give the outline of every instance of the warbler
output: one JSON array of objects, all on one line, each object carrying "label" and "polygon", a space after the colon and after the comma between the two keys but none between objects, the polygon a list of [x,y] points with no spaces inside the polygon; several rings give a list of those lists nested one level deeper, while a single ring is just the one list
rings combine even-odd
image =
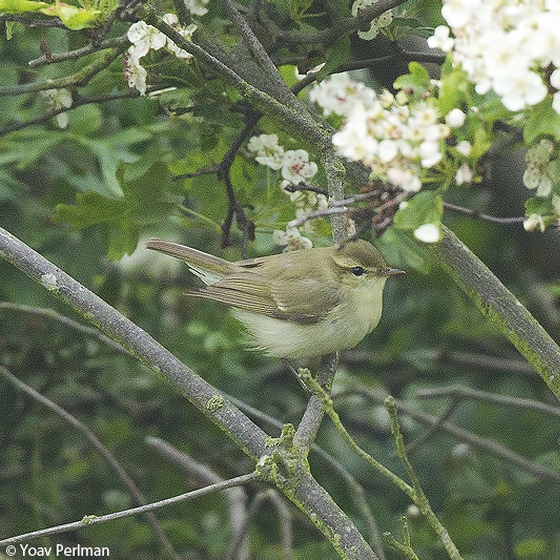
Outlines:
[{"label": "warbler", "polygon": [[222,302],[232,307],[234,317],[244,325],[250,336],[249,346],[273,356],[288,358],[311,358],[353,347],[376,327],[381,317],[383,291],[387,278],[405,272],[387,266],[380,252],[367,241],[359,239],[328,247],[304,249],[234,262],[179,244],[153,238],[145,245],[150,249],[161,252],[184,261],[188,267],[206,286],[197,291],[189,291],[189,295]]}]

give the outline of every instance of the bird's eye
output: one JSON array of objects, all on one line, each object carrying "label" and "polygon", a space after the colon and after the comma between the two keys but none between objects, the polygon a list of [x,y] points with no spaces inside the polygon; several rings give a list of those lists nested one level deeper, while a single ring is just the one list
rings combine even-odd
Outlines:
[{"label": "bird's eye", "polygon": [[355,267],[350,268],[350,272],[354,275],[356,276],[360,276],[364,274],[365,273],[365,269],[363,267],[359,266],[355,266]]}]

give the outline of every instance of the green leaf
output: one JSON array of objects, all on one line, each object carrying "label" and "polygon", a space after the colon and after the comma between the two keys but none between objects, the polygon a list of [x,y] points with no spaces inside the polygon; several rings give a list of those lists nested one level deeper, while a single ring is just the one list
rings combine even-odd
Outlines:
[{"label": "green leaf", "polygon": [[526,111],[527,119],[524,129],[524,139],[526,144],[530,145],[539,137],[544,135],[553,137],[556,139],[560,139],[560,116],[552,107],[552,99],[549,95],[544,101]]},{"label": "green leaf", "polygon": [[80,30],[86,28],[96,27],[100,22],[102,12],[100,10],[84,9],[79,9],[72,6],[65,6],[60,8],[58,16],[67,28],[74,30]]},{"label": "green leaf", "polygon": [[400,76],[395,80],[394,85],[395,89],[410,89],[417,93],[423,93],[430,85],[430,77],[426,69],[420,64],[412,61],[409,65],[409,74],[405,74]]},{"label": "green leaf", "polygon": [[62,204],[57,205],[53,219],[57,222],[66,222],[79,229],[99,224],[108,236],[109,242],[108,256],[112,260],[118,259],[126,254],[130,254],[135,250],[140,234],[151,224],[157,223],[172,210],[174,203],[167,200],[168,193],[177,187],[173,185],[167,166],[159,161],[143,171],[140,165],[131,165],[120,162],[117,169],[117,179],[124,195],[120,198],[109,198],[95,192],[78,193],[76,205]]},{"label": "green leaf", "polygon": [[41,10],[50,7],[48,3],[41,2],[29,0],[0,0],[0,12],[11,14],[21,13],[28,12],[37,12]]},{"label": "green leaf", "polygon": [[541,557],[546,551],[548,547],[547,543],[544,539],[536,537],[526,539],[518,543],[515,547],[515,557],[520,559],[525,558],[530,558]]},{"label": "green leaf", "polygon": [[527,217],[532,214],[536,214],[542,216],[553,214],[554,210],[551,200],[548,198],[536,196],[528,199],[525,203],[525,213]]},{"label": "green leaf", "polygon": [[292,64],[286,64],[279,67],[278,70],[282,78],[288,87],[292,87],[298,80],[296,74],[296,66]]},{"label": "green leaf", "polygon": [[66,27],[73,30],[77,30],[94,27],[99,23],[102,12],[99,10],[85,9],[60,3],[56,3],[40,10],[44,15],[59,17]]},{"label": "green leaf", "polygon": [[453,109],[457,107],[460,108],[463,102],[467,102],[468,96],[469,82],[466,73],[462,68],[456,67],[446,74],[442,74],[441,88],[438,100],[438,107],[441,115],[445,116]]},{"label": "green leaf", "polygon": [[443,202],[441,196],[437,193],[433,191],[421,191],[412,198],[408,204],[403,208],[399,209],[394,218],[394,225],[401,230],[410,231],[414,231],[424,224],[432,224],[439,225],[443,214]]},{"label": "green leaf", "polygon": [[345,35],[339,39],[331,46],[327,49],[325,55],[326,59],[324,65],[318,73],[316,78],[318,83],[347,61],[350,54],[350,35]]}]

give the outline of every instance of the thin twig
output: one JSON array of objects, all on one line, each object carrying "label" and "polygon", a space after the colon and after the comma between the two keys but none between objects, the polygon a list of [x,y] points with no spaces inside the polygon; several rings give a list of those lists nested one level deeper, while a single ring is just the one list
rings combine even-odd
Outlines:
[{"label": "thin twig", "polygon": [[[540,480],[551,480],[560,483],[560,473],[543,465],[530,461],[503,445],[491,439],[482,437],[448,422],[439,423],[437,416],[421,412],[401,401],[395,401],[398,411],[406,414],[413,419],[425,425],[432,426],[438,424],[441,431],[446,433],[458,440],[490,453],[504,461],[516,466],[520,471],[525,472]],[[383,404],[386,397],[378,394],[368,389],[357,389],[351,391],[347,390],[344,394],[358,394],[369,400],[378,404]]]},{"label": "thin twig", "polygon": [[444,411],[436,416],[436,422],[432,425],[428,427],[428,429],[413,441],[407,444],[406,449],[408,455],[410,456],[416,452],[426,442],[435,434],[439,431],[442,424],[448,420],[456,409],[459,403],[454,399]]},{"label": "thin twig", "polygon": [[[144,497],[134,482],[112,454],[101,442],[94,433],[75,417],[55,403],[23,382],[15,376],[4,366],[0,365],[0,373],[14,385],[51,410],[83,434],[86,438],[97,450],[112,469],[116,472],[117,476],[123,483],[128,490],[134,502],[138,505],[144,505],[146,501]],[[153,512],[149,511],[146,514],[147,519],[167,552],[171,557],[177,560],[180,558],[173,548],[171,543],[162,529],[160,524]]]},{"label": "thin twig", "polygon": [[47,16],[43,18],[27,14],[0,14],[0,22],[9,22],[7,21],[19,22],[29,27],[37,28],[41,27],[50,28],[58,28],[67,29],[66,25],[57,17]]},{"label": "thin twig", "polygon": [[[235,560],[247,560],[250,556],[247,536],[243,529],[247,515],[246,503],[247,495],[244,489],[240,487],[235,487],[223,492],[228,500],[230,525],[232,536],[232,543],[229,550],[233,549],[233,544],[237,542]],[[185,453],[178,450],[165,441],[157,437],[147,436],[145,442],[161,455],[169,459],[187,473],[194,476],[204,484],[212,484],[225,480],[208,466],[197,461]],[[233,554],[227,554],[228,557],[234,558]]]},{"label": "thin twig", "polygon": [[[351,211],[347,206],[354,203],[370,199],[379,196],[378,192],[358,194],[346,199],[330,201],[330,206],[326,209],[307,213],[287,223],[289,228],[296,228],[311,220],[331,216],[344,214]],[[385,210],[393,207],[399,205],[406,196],[406,194],[402,194],[387,202],[377,207],[371,209],[373,213],[377,214]]]},{"label": "thin twig", "polygon": [[258,64],[266,74],[272,85],[279,101],[286,103],[292,102],[293,95],[270,58],[266,50],[256,36],[246,20],[241,15],[234,3],[230,0],[221,0],[225,6],[230,18],[239,30],[244,41],[253,55]]},{"label": "thin twig", "polygon": [[53,79],[47,79],[37,82],[33,82],[0,88],[0,97],[5,96],[12,96],[52,89],[56,89],[85,86],[96,74],[103,70],[124,51],[124,45],[116,46],[110,51],[71,75]]},{"label": "thin twig", "polygon": [[420,398],[428,398],[430,399],[444,397],[449,397],[462,400],[473,399],[489,402],[506,406],[512,406],[542,412],[560,417],[560,406],[551,405],[530,399],[519,398],[506,395],[502,395],[494,394],[462,386],[457,386],[453,387],[443,387],[435,389],[430,389],[418,390],[415,395]]},{"label": "thin twig", "polygon": [[289,184],[283,187],[283,190],[291,193],[299,191],[307,191],[328,196],[328,191],[321,187],[306,184],[306,183],[301,182],[297,184]]},{"label": "thin twig", "polygon": [[[323,461],[327,464],[345,480],[367,527],[369,532],[369,541],[380,560],[385,560],[385,555],[382,546],[377,525],[366,498],[366,494],[364,488],[354,476],[335,458],[314,442],[310,450],[320,455]],[[282,429],[283,423],[279,420],[263,412],[226,393],[226,397],[241,410],[248,414],[248,415],[280,430]]]},{"label": "thin twig", "polygon": [[82,520],[35,531],[9,538],[0,541],[0,545],[5,546],[10,544],[14,544],[65,532],[72,531],[93,525],[148,512],[170,505],[192,500],[206,495],[251,482],[257,480],[259,476],[254,472],[236,477],[223,482],[214,484],[170,498],[154,502],[150,504],[121,511],[110,514],[98,516],[85,516]]},{"label": "thin twig", "polygon": [[[139,97],[140,93],[135,90],[128,90],[128,91],[108,93],[101,96],[91,97],[84,97],[76,95],[73,97],[72,106],[68,108],[57,108],[35,118],[26,121],[15,123],[0,130],[0,136],[19,130],[22,130],[27,127],[43,123],[60,114],[69,112],[78,107],[83,105],[99,103],[103,103],[115,100]],[[147,92],[156,88],[148,88]]]},{"label": "thin twig", "polygon": [[478,211],[456,205],[446,202],[443,203],[445,209],[464,214],[468,215],[476,219],[480,219],[486,221],[494,223],[505,224],[513,224],[522,223],[526,219],[523,217],[497,217],[485,214]]},{"label": "thin twig", "polygon": [[0,302],[0,309],[12,310],[41,316],[58,321],[67,326],[77,331],[92,337],[115,350],[128,355],[133,355],[121,346],[95,328],[89,327],[71,319],[59,313],[51,308],[41,308],[20,304],[8,302]]},{"label": "thin twig", "polygon": [[461,560],[461,556],[456,546],[450,537],[448,532],[439,520],[433,511],[413,467],[408,458],[404,442],[398,419],[398,414],[395,400],[393,396],[388,396],[385,400],[385,407],[389,414],[391,421],[391,431],[396,443],[397,454],[404,466],[414,489],[414,503],[426,519],[431,527],[436,533],[442,542],[448,554],[452,560]]},{"label": "thin twig", "polygon": [[57,53],[51,53],[48,59],[45,55],[29,61],[27,66],[34,68],[47,64],[51,64],[79,58],[98,51],[116,47],[120,47],[124,45],[128,45],[130,42],[126,35],[109,39],[102,42],[98,45],[91,44],[81,48],[70,51]]}]

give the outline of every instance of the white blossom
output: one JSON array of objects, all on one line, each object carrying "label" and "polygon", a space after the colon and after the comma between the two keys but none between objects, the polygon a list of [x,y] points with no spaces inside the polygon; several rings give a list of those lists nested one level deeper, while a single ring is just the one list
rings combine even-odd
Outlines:
[{"label": "white blossom", "polygon": [[147,72],[145,68],[141,66],[139,58],[130,55],[130,52],[129,55],[125,60],[125,65],[124,67],[125,75],[127,79],[129,87],[137,89],[141,95],[145,95],[147,84],[146,80],[147,76]]},{"label": "white blossom", "polygon": [[531,214],[528,218],[523,221],[523,226],[526,231],[534,231],[539,230],[544,233],[546,227],[544,223],[543,217],[537,214]]},{"label": "white blossom", "polygon": [[410,170],[394,167],[390,167],[387,171],[387,179],[393,184],[400,187],[405,191],[410,192],[418,192],[421,188],[421,182],[418,176]]},{"label": "white blossom", "polygon": [[455,175],[455,180],[458,185],[462,185],[471,183],[473,178],[473,172],[470,166],[465,162],[460,166]]},{"label": "white blossom", "polygon": [[429,48],[439,48],[445,52],[449,52],[453,49],[454,43],[454,39],[450,37],[450,31],[448,27],[443,25],[441,25],[435,28],[434,33],[427,41]]},{"label": "white blossom", "polygon": [[278,230],[274,230],[273,235],[273,243],[276,245],[285,247],[284,251],[289,251],[308,248],[312,248],[312,244],[309,238],[301,236],[300,232],[295,228],[286,228],[286,231]]},{"label": "white blossom", "polygon": [[300,149],[298,150],[289,150],[284,153],[283,163],[281,172],[283,178],[286,179],[296,185],[309,179],[317,173],[318,168],[316,162],[309,162],[309,154],[304,150]]},{"label": "white blossom", "polygon": [[249,141],[247,146],[250,151],[257,153],[255,160],[262,165],[265,165],[274,170],[278,170],[282,168],[284,159],[284,148],[278,144],[278,137],[274,134],[262,134],[262,135],[252,137]]},{"label": "white blossom", "polygon": [[441,238],[441,228],[436,224],[428,223],[422,225],[416,229],[413,233],[416,238],[421,241],[425,243],[437,243]]},{"label": "white blossom", "polygon": [[[182,59],[188,59],[193,57],[188,52],[178,46],[164,34],[154,27],[141,20],[131,25],[127,33],[127,37],[132,44],[128,50],[128,56],[125,65],[125,74],[130,88],[136,88],[144,96],[147,86],[146,80],[147,76],[147,71],[142,67],[140,59],[148,54],[150,50],[158,50],[165,46],[169,52]],[[181,27],[177,15],[168,13],[164,15],[162,19],[169,25],[185,38],[190,40],[197,27],[195,24],[191,24],[186,27]]]},{"label": "white blossom", "polygon": [[471,143],[465,140],[463,140],[458,143],[455,147],[456,150],[461,154],[465,156],[469,155],[472,149],[472,147]]},{"label": "white blossom", "polygon": [[553,154],[554,146],[553,141],[546,139],[542,139],[539,143],[528,149],[526,155],[527,167],[523,175],[523,179],[525,186],[529,189],[536,189],[537,196],[547,197],[551,194],[553,186],[556,180],[556,161],[551,159]]},{"label": "white blossom", "polygon": [[453,128],[458,128],[464,125],[466,117],[465,113],[459,109],[455,108],[447,114],[445,120],[447,125]]},{"label": "white blossom", "polygon": [[209,11],[206,7],[210,0],[184,0],[184,3],[187,9],[191,14],[201,16],[205,15]]},{"label": "white blossom", "polygon": [[[72,94],[70,90],[66,88],[61,88],[59,89],[50,89],[41,91],[41,95],[52,110],[57,111],[64,109],[68,109],[72,107],[73,101]],[[58,125],[61,129],[65,129],[68,125],[69,121],[68,113],[64,112],[56,114],[55,118]]]},{"label": "white blossom", "polygon": [[142,20],[132,24],[127,33],[128,40],[134,45],[129,50],[130,55],[138,59],[146,55],[151,49],[158,50],[164,46],[167,41],[167,37],[153,26],[147,24]]},{"label": "white blossom", "polygon": [[378,103],[375,92],[361,83],[350,79],[348,73],[338,73],[314,86],[311,90],[309,96],[310,101],[317,103],[323,110],[324,115],[327,116],[333,113],[340,115],[348,115],[356,103],[360,103],[366,108],[370,108]]}]

